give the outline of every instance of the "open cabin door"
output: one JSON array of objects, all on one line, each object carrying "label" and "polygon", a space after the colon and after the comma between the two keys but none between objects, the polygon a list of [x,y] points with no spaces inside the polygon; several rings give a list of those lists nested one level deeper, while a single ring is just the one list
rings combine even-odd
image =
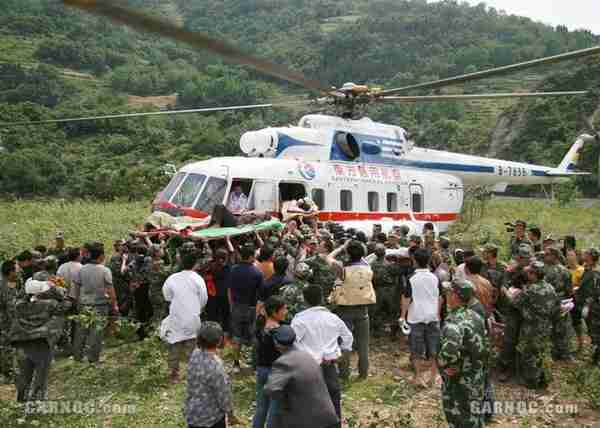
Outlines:
[{"label": "open cabin door", "polygon": [[252,210],[264,212],[274,212],[278,211],[276,186],[275,182],[255,180],[249,204],[249,209]]}]

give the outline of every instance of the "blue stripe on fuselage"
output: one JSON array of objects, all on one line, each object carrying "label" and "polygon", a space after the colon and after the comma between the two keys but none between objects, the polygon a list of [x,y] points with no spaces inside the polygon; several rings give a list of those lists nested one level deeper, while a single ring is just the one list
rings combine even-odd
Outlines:
[{"label": "blue stripe on fuselage", "polygon": [[287,135],[282,133],[278,133],[278,143],[276,152],[275,157],[278,157],[282,152],[291,147],[298,146],[312,147],[316,146],[320,146],[320,144],[311,143],[296,139]]}]

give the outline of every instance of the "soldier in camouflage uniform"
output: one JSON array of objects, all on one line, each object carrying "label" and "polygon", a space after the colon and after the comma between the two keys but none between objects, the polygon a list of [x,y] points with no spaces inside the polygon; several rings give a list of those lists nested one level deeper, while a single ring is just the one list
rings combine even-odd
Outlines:
[{"label": "soldier in camouflage uniform", "polygon": [[498,261],[498,246],[491,244],[487,244],[483,247],[482,256],[485,263],[482,269],[481,275],[485,277],[493,285],[496,290],[500,290],[502,287],[504,282],[507,266],[504,262]]},{"label": "soldier in camouflage uniform", "polygon": [[[499,365],[503,372],[499,379],[502,382],[506,382],[514,372],[516,365],[516,349],[519,342],[519,336],[521,325],[521,312],[509,302],[506,293],[502,293],[502,301],[506,306],[505,312],[503,313],[505,326],[503,344],[499,360]],[[509,288],[522,289],[528,281],[528,277],[524,269],[530,264],[530,260],[532,256],[531,247],[524,245],[520,247],[515,259],[516,264],[510,266],[505,273],[505,281],[502,290]]]},{"label": "soldier in camouflage uniform", "polygon": [[489,354],[489,347],[483,318],[474,311],[468,308],[469,303],[474,295],[474,289],[471,283],[465,280],[457,280],[452,283],[451,289],[447,297],[450,312],[445,322],[440,341],[440,350],[438,354],[438,365],[442,379],[442,398],[445,415],[450,428],[480,428],[484,426],[483,412],[481,411],[484,394],[487,361]]},{"label": "soldier in camouflage uniform", "polygon": [[17,278],[16,265],[14,261],[8,260],[2,264],[0,280],[0,382],[13,383],[14,379],[15,359],[15,351],[10,342],[9,332],[12,324],[17,296],[16,284]]},{"label": "soldier in camouflage uniform", "polygon": [[[571,275],[567,268],[560,264],[560,250],[555,247],[550,247],[545,249],[544,254],[545,269],[544,276],[545,281],[552,285],[557,295],[559,300],[568,299],[572,297],[573,291]],[[567,360],[571,359],[570,342],[573,336],[572,320],[569,312],[566,312],[555,319],[553,324],[552,337],[553,357],[558,360]]]},{"label": "soldier in camouflage uniform", "polygon": [[376,259],[370,263],[373,276],[372,280],[376,295],[376,304],[369,306],[369,316],[372,321],[370,329],[374,332],[379,333],[383,330],[386,323],[391,323],[397,311],[398,303],[395,297],[394,279],[392,265],[385,257],[386,249],[383,244],[377,244],[375,251]]},{"label": "soldier in camouflage uniform", "polygon": [[147,277],[149,285],[149,296],[152,307],[152,321],[154,324],[158,324],[168,315],[168,306],[165,300],[162,292],[162,288],[166,280],[170,274],[169,268],[165,266],[160,258],[153,258],[151,270],[148,272]]},{"label": "soldier in camouflage uniform", "polygon": [[129,253],[125,241],[121,240],[117,240],[113,245],[115,253],[110,259],[107,266],[111,271],[113,280],[113,284],[117,298],[120,315],[127,316],[133,303],[126,271],[127,269]]},{"label": "soldier in camouflage uniform", "polygon": [[595,365],[600,364],[600,267],[598,263],[600,256],[600,252],[594,248],[590,248],[584,252],[584,258],[585,270],[581,282],[581,284],[576,293],[576,304],[583,308],[583,317],[586,321],[589,335],[591,339],[594,350],[592,360]]},{"label": "soldier in camouflage uniform", "polygon": [[[65,296],[64,289],[52,286],[47,282],[38,282],[34,285],[33,281],[27,283],[25,289],[27,297],[18,301],[15,307],[14,318],[10,334],[11,341],[17,349],[19,372],[17,376],[17,401],[22,402],[32,400],[47,400],[48,375],[52,359],[52,351],[63,331],[66,311],[70,308],[70,301]],[[35,296],[34,300],[29,296]]]},{"label": "soldier in camouflage uniform", "polygon": [[532,243],[525,235],[527,224],[524,220],[516,220],[514,228],[514,236],[511,237],[510,245],[511,253],[511,257],[516,257],[519,252],[519,248],[523,245],[527,245],[532,248]]},{"label": "soldier in camouflage uniform", "polygon": [[309,282],[313,274],[311,269],[305,262],[301,262],[296,266],[295,277],[295,281],[282,287],[281,292],[281,296],[287,307],[287,320],[291,321],[296,314],[307,308],[303,295],[303,290],[311,284]]},{"label": "soldier in camouflage uniform", "polygon": [[526,269],[528,284],[517,294],[511,295],[506,291],[514,307],[521,315],[522,319],[518,350],[519,352],[520,371],[526,386],[534,389],[547,387],[551,380],[551,372],[549,366],[551,362],[551,337],[553,320],[559,315],[560,305],[557,295],[552,286],[544,280],[544,263],[535,261]]},{"label": "soldier in camouflage uniform", "polygon": [[336,277],[333,271],[326,261],[327,255],[333,251],[333,243],[327,239],[321,239],[316,254],[303,261],[312,269],[312,274],[311,283],[320,286],[322,289],[325,300],[329,297],[334,287]]}]

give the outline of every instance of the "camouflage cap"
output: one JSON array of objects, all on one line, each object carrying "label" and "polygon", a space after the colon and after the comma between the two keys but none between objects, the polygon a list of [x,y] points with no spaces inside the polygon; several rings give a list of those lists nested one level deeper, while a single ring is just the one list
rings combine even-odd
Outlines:
[{"label": "camouflage cap", "polygon": [[294,272],[297,279],[306,280],[307,280],[311,277],[313,273],[311,268],[307,263],[301,262],[296,265],[295,272]]},{"label": "camouflage cap", "polygon": [[62,231],[57,231],[55,237],[55,239],[64,239],[64,232]]},{"label": "camouflage cap", "polygon": [[398,230],[401,234],[406,235],[410,232],[410,230],[409,226],[405,225],[401,225]]},{"label": "camouflage cap", "polygon": [[517,252],[517,256],[525,258],[531,257],[532,255],[532,251],[531,246],[524,244],[522,245],[520,245],[518,250]]},{"label": "camouflage cap", "polygon": [[543,242],[543,243],[550,242],[556,242],[556,240],[553,236],[552,234],[547,234],[544,239]]},{"label": "camouflage cap", "polygon": [[463,279],[454,279],[451,284],[451,290],[458,295],[461,301],[465,303],[470,301],[474,294],[474,289],[473,285],[470,281]]},{"label": "camouflage cap", "polygon": [[318,232],[319,236],[324,239],[331,239],[332,237],[331,233],[327,230],[323,229],[320,229]]},{"label": "camouflage cap", "polygon": [[542,262],[537,260],[533,262],[526,268],[527,271],[531,271],[535,273],[539,276],[544,274],[544,272],[545,264]]},{"label": "camouflage cap", "polygon": [[409,240],[409,241],[420,242],[421,242],[422,238],[418,235],[410,235]]},{"label": "camouflage cap", "polygon": [[527,227],[527,222],[523,220],[516,220],[515,222],[515,226],[520,226],[518,225],[525,227]]},{"label": "camouflage cap", "polygon": [[481,249],[481,251],[486,252],[497,252],[499,248],[498,247],[498,246],[492,243],[486,243]]}]

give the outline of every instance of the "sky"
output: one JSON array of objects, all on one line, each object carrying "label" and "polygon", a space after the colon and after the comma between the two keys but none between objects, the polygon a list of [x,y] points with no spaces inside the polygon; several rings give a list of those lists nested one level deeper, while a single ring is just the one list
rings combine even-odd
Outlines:
[{"label": "sky", "polygon": [[476,5],[482,2],[499,10],[504,10],[509,14],[525,16],[537,21],[552,25],[565,25],[571,30],[584,28],[590,30],[596,35],[600,35],[600,0],[465,0],[469,3]]}]

